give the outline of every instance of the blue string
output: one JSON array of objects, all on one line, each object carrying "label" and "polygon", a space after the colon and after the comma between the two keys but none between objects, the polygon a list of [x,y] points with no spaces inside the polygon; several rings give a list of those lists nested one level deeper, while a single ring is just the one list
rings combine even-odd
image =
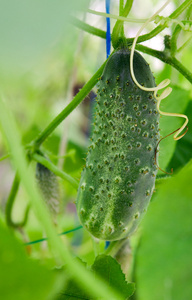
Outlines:
[{"label": "blue string", "polygon": [[109,247],[110,243],[111,242],[107,241],[105,243],[105,249],[107,249]]},{"label": "blue string", "polygon": [[[106,57],[108,58],[110,54],[111,46],[111,41],[110,26],[110,18],[107,17],[106,20],[106,28],[107,26],[106,35]],[[106,13],[109,14],[110,12],[110,0],[106,0]],[[105,249],[107,249],[110,243],[111,242],[107,241],[105,243]]]},{"label": "blue string", "polygon": [[[41,239],[25,243],[24,244],[25,246],[34,244],[39,243],[45,241],[49,240],[47,239],[49,238],[43,238]],[[72,229],[72,230],[65,231],[59,234],[58,235],[58,236],[65,235],[69,233],[73,232],[82,228],[84,227],[80,225],[80,226],[77,227]]]},{"label": "blue string", "polygon": [[[106,28],[107,26],[106,35],[106,57],[108,58],[110,54],[111,46],[111,41],[110,26],[110,18],[107,17],[106,20]],[[109,14],[110,12],[110,0],[106,0],[106,13]]]}]

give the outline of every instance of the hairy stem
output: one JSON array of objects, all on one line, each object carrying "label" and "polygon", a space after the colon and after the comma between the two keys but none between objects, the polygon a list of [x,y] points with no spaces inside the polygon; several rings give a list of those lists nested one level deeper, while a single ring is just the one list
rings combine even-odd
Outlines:
[{"label": "hairy stem", "polygon": [[192,83],[192,73],[185,67],[174,57],[168,57],[170,58],[166,58],[166,63],[172,66],[178,71],[191,83]]},{"label": "hairy stem", "polygon": [[175,57],[171,56],[168,56],[164,51],[160,51],[152,49],[148,47],[142,45],[138,45],[137,44],[136,49],[142,52],[150,55],[155,57],[164,62],[170,65],[180,72],[191,84],[192,82],[192,73],[178,61]]},{"label": "hairy stem", "polygon": [[[124,2],[124,0],[120,0],[119,3],[119,16],[123,16]],[[124,30],[123,21],[122,24],[121,28],[119,32],[122,37],[124,37]]]},{"label": "hairy stem", "polygon": [[[106,37],[106,32],[89,25],[73,17],[72,16],[71,21],[74,25],[87,32],[95,35],[101,38],[105,39]],[[150,39],[156,36],[157,35],[166,28],[166,24],[164,25],[160,25],[147,34],[142,35],[138,38],[137,43],[140,43]],[[167,17],[173,19],[177,18],[180,14],[192,4],[192,0],[186,0],[171,14]],[[115,33],[115,36],[119,36],[114,32],[117,31],[119,32],[119,26],[121,27],[123,21],[119,20],[118,20],[115,25],[113,30],[112,37],[113,46],[116,45],[117,41],[113,37]],[[127,44],[132,44],[134,38],[126,38]],[[129,4],[134,1],[130,0]],[[129,9],[127,13],[126,17],[128,15],[129,11]],[[125,6],[124,11],[124,13],[126,8]]]},{"label": "hairy stem", "polygon": [[[157,26],[154,30],[153,29],[150,33],[142,35],[138,38],[137,43],[140,43],[144,41],[148,40],[152,38],[158,34],[163,30],[166,28],[166,23],[165,25],[161,25]],[[182,12],[192,4],[192,0],[187,0],[183,2],[173,13],[168,16],[168,18],[174,19],[178,17]],[[128,38],[127,41],[128,43],[132,43],[134,39],[135,38]]]},{"label": "hairy stem", "polygon": [[[115,45],[116,47],[116,42],[120,34],[123,27],[123,23],[125,22],[118,20],[117,21],[113,29],[112,36],[112,43],[114,48],[116,48]],[[122,9],[122,5],[120,1],[120,8],[119,15],[123,17],[127,17],[127,16],[129,13],[131,9],[133,2],[133,0],[127,0],[126,4],[125,5],[124,9]]]},{"label": "hairy stem", "polygon": [[[71,66],[70,74],[68,78],[68,86],[66,94],[65,105],[68,105],[72,100],[74,95],[73,94],[73,89],[77,80],[77,76],[78,62],[79,57],[82,47],[83,40],[84,36],[84,32],[80,30],[78,38],[76,50],[73,56],[73,63]],[[64,163],[65,158],[64,155],[66,154],[69,135],[69,131],[71,124],[71,120],[70,116],[63,122],[62,127],[63,125],[63,130],[59,147],[59,156],[61,156],[58,161],[58,166],[61,170]]]},{"label": "hairy stem", "polygon": [[71,16],[70,19],[71,23],[77,27],[89,33],[104,39],[106,39],[106,32],[100,29],[99,29],[87,24],[84,22],[80,20],[75,17]]},{"label": "hairy stem", "polygon": [[171,54],[174,55],[175,55],[175,54],[177,50],[177,42],[179,34],[180,34],[181,28],[178,24],[175,28],[175,30],[173,32],[171,39]]},{"label": "hairy stem", "polygon": [[119,15],[121,16],[123,11],[124,5],[124,0],[119,0]]}]

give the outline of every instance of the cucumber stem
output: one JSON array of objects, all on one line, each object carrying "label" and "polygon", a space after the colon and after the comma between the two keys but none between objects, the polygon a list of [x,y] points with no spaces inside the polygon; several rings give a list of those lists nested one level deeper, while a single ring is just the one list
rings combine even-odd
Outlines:
[{"label": "cucumber stem", "polygon": [[[113,29],[112,36],[112,44],[114,48],[114,49],[118,47],[118,43],[117,42],[119,38],[119,37],[124,38],[125,38],[124,33],[124,26],[123,28],[124,21],[118,20],[117,20],[115,25]],[[127,0],[125,6],[123,10],[123,1],[121,2],[120,0],[119,15],[121,17],[127,17],[131,9],[133,2],[133,0]]]}]

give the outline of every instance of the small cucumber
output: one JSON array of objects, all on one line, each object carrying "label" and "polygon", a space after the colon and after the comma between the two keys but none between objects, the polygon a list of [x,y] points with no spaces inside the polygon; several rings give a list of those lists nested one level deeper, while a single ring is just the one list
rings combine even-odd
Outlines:
[{"label": "small cucumber", "polygon": [[46,167],[40,163],[37,163],[36,168],[36,177],[39,188],[46,203],[53,217],[55,217],[59,212],[59,187],[56,175]]},{"label": "small cucumber", "polygon": [[[155,158],[156,154],[155,150],[159,139],[159,114],[157,110],[157,103],[152,92],[144,91],[137,87],[133,81],[130,72],[130,51],[127,49],[120,49],[113,54],[109,59],[106,65],[98,86],[97,101],[95,109],[95,119],[93,132],[86,160],[86,165],[82,172],[77,198],[77,210],[81,223],[91,234],[97,238],[110,241],[125,238],[134,232],[147,209],[149,203],[153,192],[157,170]],[[148,64],[139,53],[135,52],[133,65],[136,79],[142,85],[146,87],[155,87],[155,81]]]}]

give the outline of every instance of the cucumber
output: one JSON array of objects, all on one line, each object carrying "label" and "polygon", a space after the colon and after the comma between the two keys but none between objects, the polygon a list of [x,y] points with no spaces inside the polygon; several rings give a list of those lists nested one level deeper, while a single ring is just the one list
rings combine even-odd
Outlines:
[{"label": "cucumber", "polygon": [[[77,197],[77,213],[83,226],[95,237],[104,240],[112,241],[122,239],[129,236],[134,232],[146,211],[152,195],[155,183],[157,168],[155,159],[156,153],[155,149],[159,140],[159,114],[156,107],[157,105],[153,92],[144,91],[137,87],[133,81],[130,72],[130,51],[127,49],[120,49],[111,55],[100,78],[97,95],[97,103],[95,107],[95,117],[93,133],[86,160],[86,164],[82,172]],[[136,79],[142,85],[146,87],[155,87],[155,81],[148,64],[138,52],[135,52],[133,65]]]},{"label": "cucumber", "polygon": [[36,163],[36,177],[39,188],[41,193],[54,219],[54,220],[56,224],[56,216],[59,212],[59,205],[60,207],[59,198],[59,186],[56,175],[46,167],[40,163]]}]

